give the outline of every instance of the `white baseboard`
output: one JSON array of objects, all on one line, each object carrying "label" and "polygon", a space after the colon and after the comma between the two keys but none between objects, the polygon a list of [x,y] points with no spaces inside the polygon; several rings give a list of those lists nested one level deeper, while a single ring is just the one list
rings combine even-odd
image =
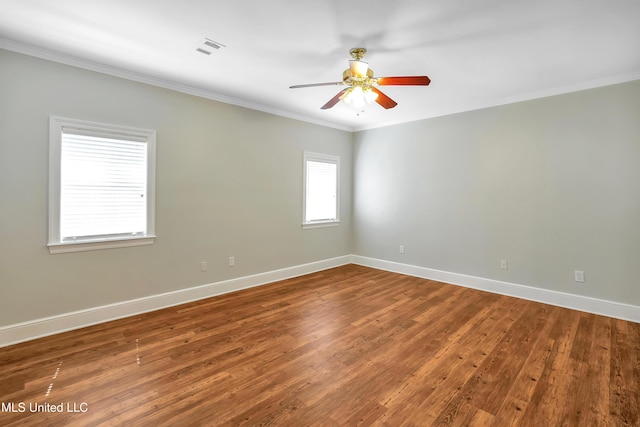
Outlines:
[{"label": "white baseboard", "polygon": [[0,327],[0,347],[6,346],[42,337],[181,304],[311,273],[351,263],[369,267],[452,284],[520,298],[572,309],[640,323],[640,307],[631,305],[550,290],[422,267],[355,255],[348,255],[339,257],[209,284],[73,312]]},{"label": "white baseboard", "polygon": [[307,274],[351,263],[351,255],[339,257],[276,270],[175,291],[107,305],[49,317],[7,326],[0,327],[0,347],[6,346],[38,338],[126,317],[178,305],[235,291]]},{"label": "white baseboard", "polygon": [[422,267],[360,256],[352,255],[352,263],[374,268],[452,284],[543,303],[629,321],[640,323],[640,307],[621,303],[534,287],[438,270]]}]

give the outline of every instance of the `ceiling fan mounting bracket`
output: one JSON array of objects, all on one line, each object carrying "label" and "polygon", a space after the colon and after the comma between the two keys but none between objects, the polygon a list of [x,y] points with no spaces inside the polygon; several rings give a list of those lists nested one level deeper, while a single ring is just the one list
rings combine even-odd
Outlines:
[{"label": "ceiling fan mounting bracket", "polygon": [[358,47],[356,48],[352,48],[349,52],[353,59],[357,60],[361,60],[365,55],[367,51],[366,48]]}]

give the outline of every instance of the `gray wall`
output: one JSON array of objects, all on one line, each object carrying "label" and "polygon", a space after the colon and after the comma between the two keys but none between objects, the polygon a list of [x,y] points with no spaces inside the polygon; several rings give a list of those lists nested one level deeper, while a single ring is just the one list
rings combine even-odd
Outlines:
[{"label": "gray wall", "polygon": [[[0,326],[74,311],[335,257],[351,254],[351,171],[352,137],[350,133],[288,119],[5,51],[0,51]],[[48,115],[53,115],[157,130],[156,244],[150,246],[50,255],[47,250],[48,168]],[[302,166],[304,150],[342,156],[341,227],[302,230]],[[236,267],[227,267],[228,256],[236,256]],[[200,261],[208,261],[208,272],[200,273]]]},{"label": "gray wall", "polygon": [[[631,304],[640,306],[640,280],[636,270],[640,261],[640,81],[356,133],[354,150],[354,250],[359,255]],[[574,280],[574,270],[585,270],[586,282],[578,285]],[[509,270],[499,270],[500,259],[509,260]],[[405,254],[399,254],[398,245],[405,245]]]},{"label": "gray wall", "polygon": [[[352,134],[0,50],[0,326],[41,318],[354,253],[359,255],[638,305],[640,298],[635,268],[640,258],[640,81]],[[157,130],[156,244],[148,246],[54,255],[47,251],[48,131],[49,114]],[[302,152],[306,150],[342,156],[341,227],[302,230]],[[572,280],[574,269],[586,271],[586,283],[578,285]],[[509,270],[499,270],[499,259],[509,260]],[[236,256],[236,267],[227,267],[227,257]],[[209,271],[200,273],[200,261],[208,261]],[[406,245],[406,254],[398,254],[398,245]]]}]

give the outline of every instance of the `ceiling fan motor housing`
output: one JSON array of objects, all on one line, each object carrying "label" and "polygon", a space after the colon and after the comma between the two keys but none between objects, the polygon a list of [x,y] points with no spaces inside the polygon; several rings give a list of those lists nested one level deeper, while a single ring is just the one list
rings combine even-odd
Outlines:
[{"label": "ceiling fan motor housing", "polygon": [[359,80],[363,81],[368,79],[372,79],[374,74],[372,69],[368,69],[366,75],[367,76],[363,78],[359,78],[352,76],[352,74],[351,69],[346,69],[343,73],[343,81],[347,84],[351,84]]}]

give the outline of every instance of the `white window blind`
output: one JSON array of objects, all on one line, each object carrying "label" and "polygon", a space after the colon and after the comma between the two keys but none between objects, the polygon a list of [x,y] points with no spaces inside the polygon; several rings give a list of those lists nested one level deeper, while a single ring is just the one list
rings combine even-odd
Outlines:
[{"label": "white window blind", "polygon": [[339,210],[338,205],[339,195],[338,191],[339,187],[339,158],[335,156],[331,156],[311,153],[305,153],[305,189],[304,212],[303,224],[326,223],[337,223]]},{"label": "white window blind", "polygon": [[60,236],[63,241],[110,236],[114,237],[126,235],[144,235],[146,231],[147,163],[147,145],[145,141],[95,136],[63,128],[61,152]]},{"label": "white window blind", "polygon": [[49,249],[51,253],[58,253],[151,244],[154,240],[155,172],[155,131],[62,118],[52,116],[50,123],[49,212]]}]

